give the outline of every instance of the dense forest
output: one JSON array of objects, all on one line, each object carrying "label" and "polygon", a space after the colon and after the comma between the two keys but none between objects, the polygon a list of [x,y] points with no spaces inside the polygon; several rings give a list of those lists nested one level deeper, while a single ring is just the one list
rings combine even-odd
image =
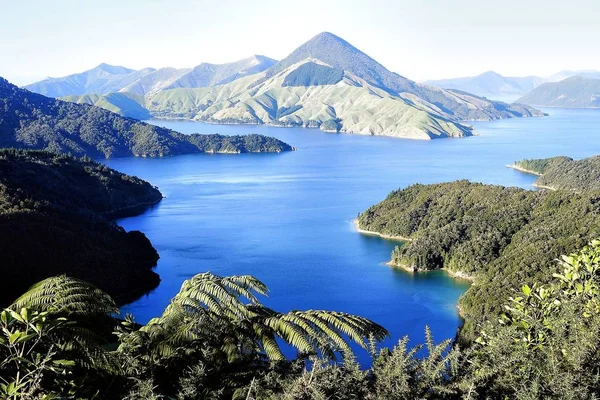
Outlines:
[{"label": "dense forest", "polygon": [[563,156],[544,159],[528,159],[515,162],[514,167],[540,175],[539,179],[533,184],[536,186],[556,190],[561,189],[578,191],[587,190],[600,190],[600,156],[596,156],[578,160]]},{"label": "dense forest", "polygon": [[[504,313],[479,325],[475,341],[467,348],[451,344],[450,338],[437,344],[427,328],[425,343],[414,345],[405,336],[392,349],[378,348],[377,343],[389,334],[384,328],[369,320],[345,313],[314,310],[281,313],[261,305],[260,298],[269,288],[252,276],[221,277],[210,273],[199,274],[184,282],[180,290],[160,316],[140,327],[129,315],[123,320],[115,320],[116,304],[107,294],[85,282],[64,276],[49,278],[33,286],[0,314],[0,398],[15,399],[59,398],[130,399],[219,399],[286,400],[493,399],[594,399],[600,397],[600,241],[594,241],[582,249],[547,266],[542,284],[535,281],[521,282],[504,305]],[[372,368],[364,370],[357,364],[349,346],[352,341],[369,350],[373,360]],[[283,343],[295,348],[298,354],[291,360],[284,358],[280,347]]]},{"label": "dense forest", "polygon": [[476,282],[461,299],[460,304],[466,321],[462,338],[472,339],[474,325],[501,311],[501,306],[521,282],[534,280],[544,282],[549,279],[548,268],[559,255],[575,251],[592,238],[600,236],[600,192],[590,191],[575,193],[568,191],[534,191],[458,181],[457,182],[429,185],[415,185],[391,193],[383,202],[371,207],[358,217],[359,225],[362,229],[411,239],[393,251],[391,263],[417,270],[428,270],[445,268],[451,271],[472,275]]},{"label": "dense forest", "polygon": [[244,153],[249,152],[279,152],[293,150],[291,146],[277,139],[260,135],[242,136],[202,135],[198,134],[186,135],[129,118],[125,118],[101,108],[84,104],[77,104],[53,99],[21,89],[0,77],[0,147],[8,147],[45,150],[61,153],[68,153],[80,156],[85,155],[97,158],[103,158],[127,156],[146,156],[151,157],[206,152]]},{"label": "dense forest", "polygon": [[158,254],[143,233],[136,231],[126,232],[109,219],[119,216],[133,215],[160,201],[163,195],[148,182],[118,172],[84,157],[80,159],[43,151],[4,149],[0,151],[0,246],[3,250],[0,269],[4,281],[12,284],[3,286],[0,296],[0,304],[6,305],[34,283],[42,279],[62,273],[89,281],[114,297],[120,304],[133,300],[156,286],[160,279],[152,270],[158,259]]}]

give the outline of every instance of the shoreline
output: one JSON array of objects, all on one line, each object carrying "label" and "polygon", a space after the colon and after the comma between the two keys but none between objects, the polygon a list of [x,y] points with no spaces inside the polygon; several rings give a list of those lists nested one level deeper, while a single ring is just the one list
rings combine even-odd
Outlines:
[{"label": "shoreline", "polygon": [[[506,165],[507,168],[509,168],[525,173],[533,175],[540,177],[544,175],[537,172],[523,168],[513,164],[514,165]],[[557,189],[550,186],[541,185],[537,183],[537,181],[533,183],[532,182],[532,187],[539,189],[543,189],[547,190],[556,191]]]},{"label": "shoreline", "polygon": [[539,173],[531,170],[526,169],[517,165],[513,164],[514,165],[506,165],[507,168],[510,168],[521,172],[530,174],[535,175],[539,177],[543,175]]},{"label": "shoreline", "polygon": [[417,270],[413,267],[410,267],[406,265],[394,263],[393,261],[387,261],[386,265],[390,267],[400,269],[406,272],[411,273],[428,273],[436,271],[442,271],[453,279],[469,281],[473,285],[475,281],[475,277],[469,274],[459,271],[452,271],[444,267],[440,269],[428,270]]},{"label": "shoreline", "polygon": [[[388,266],[400,269],[410,273],[425,273],[439,270],[443,271],[454,279],[466,280],[471,282],[475,282],[475,277],[469,274],[459,271],[452,271],[444,267],[440,269],[432,270],[417,270],[413,267],[401,264],[397,264],[390,260],[384,264]],[[397,236],[382,234],[378,232],[365,230],[359,227],[358,219],[353,219],[353,223],[357,232],[372,236],[376,236],[384,239],[405,242],[410,242],[412,239],[400,236]]]},{"label": "shoreline", "polygon": [[388,235],[373,231],[365,230],[360,228],[359,225],[358,219],[353,219],[352,221],[355,227],[356,231],[362,234],[373,236],[376,236],[384,239],[405,242],[409,242],[413,240],[402,236]]},{"label": "shoreline", "polygon": [[547,186],[536,184],[535,182],[531,185],[534,187],[538,189],[543,189],[552,191],[556,191],[558,189],[548,186]]}]

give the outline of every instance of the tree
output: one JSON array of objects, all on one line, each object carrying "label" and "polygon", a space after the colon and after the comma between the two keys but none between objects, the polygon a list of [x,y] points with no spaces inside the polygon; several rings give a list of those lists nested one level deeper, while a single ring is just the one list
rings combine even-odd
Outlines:
[{"label": "tree", "polygon": [[261,305],[256,295],[267,293],[267,287],[253,276],[239,276],[223,277],[206,272],[184,282],[180,291],[172,300],[161,317],[154,319],[138,330],[125,329],[120,333],[121,343],[118,351],[132,361],[129,365],[144,379],[150,379],[163,389],[174,384],[174,376],[181,376],[192,367],[203,366],[204,385],[237,386],[249,383],[258,372],[269,367],[270,363],[286,362],[278,340],[286,343],[296,349],[300,357],[316,356],[328,360],[335,360],[353,353],[346,340],[351,340],[366,348],[369,336],[377,341],[383,339],[388,333],[385,329],[368,319],[344,313],[315,310],[280,313]]}]

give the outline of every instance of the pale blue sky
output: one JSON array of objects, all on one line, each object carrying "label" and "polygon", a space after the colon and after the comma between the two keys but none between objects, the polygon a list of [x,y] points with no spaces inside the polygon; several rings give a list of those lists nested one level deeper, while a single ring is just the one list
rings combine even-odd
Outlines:
[{"label": "pale blue sky", "polygon": [[545,1],[529,0],[514,1],[460,0],[449,1],[405,0],[336,1],[318,0],[279,1],[271,0],[175,0],[165,1],[117,0],[88,1],[82,0],[0,0],[0,75],[20,85],[48,76],[62,76],[91,68],[102,62],[135,68],[172,66],[187,67],[204,62],[231,62],[257,53],[280,59],[320,31],[329,31],[342,37],[380,62],[389,69],[415,80],[433,79],[477,74],[491,69],[508,76],[547,75],[563,69],[600,69],[600,0]]}]

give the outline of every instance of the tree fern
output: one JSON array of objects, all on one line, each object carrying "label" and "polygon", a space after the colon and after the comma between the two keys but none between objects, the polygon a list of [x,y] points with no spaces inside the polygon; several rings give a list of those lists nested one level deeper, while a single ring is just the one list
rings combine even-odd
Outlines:
[{"label": "tree fern", "polygon": [[80,280],[62,275],[48,278],[34,285],[24,294],[17,299],[9,308],[16,310],[23,308],[33,309],[39,311],[46,311],[52,314],[68,314],[73,315],[88,316],[96,314],[108,314],[117,313],[118,309],[110,296],[94,286],[90,284]]},{"label": "tree fern", "polygon": [[268,288],[259,280],[251,276],[240,276],[222,277],[208,272],[197,275],[183,283],[180,292],[174,297],[162,316],[151,321],[137,333],[138,339],[130,339],[131,343],[146,339],[153,343],[157,356],[176,355],[178,348],[185,347],[194,341],[218,341],[229,361],[260,353],[274,361],[285,359],[277,339],[281,340],[295,348],[303,355],[316,355],[328,359],[335,359],[337,354],[349,354],[353,352],[347,340],[354,341],[365,349],[369,335],[380,341],[389,334],[385,329],[368,319],[344,313],[315,310],[280,313],[263,306],[257,298],[258,294],[266,295]]}]

